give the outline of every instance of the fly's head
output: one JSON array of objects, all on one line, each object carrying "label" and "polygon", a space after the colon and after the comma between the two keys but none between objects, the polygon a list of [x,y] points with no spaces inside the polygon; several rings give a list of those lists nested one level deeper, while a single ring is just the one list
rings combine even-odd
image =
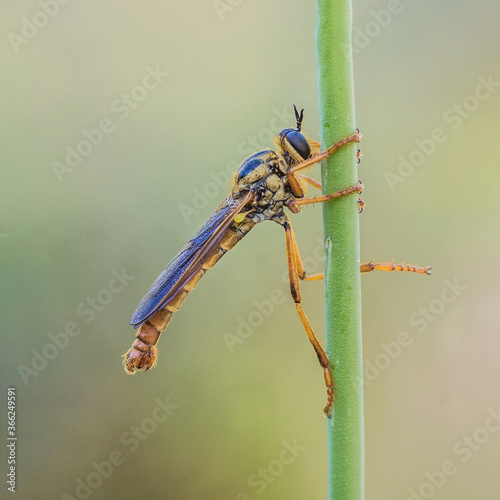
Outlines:
[{"label": "fly's head", "polygon": [[311,154],[311,149],[315,149],[319,147],[319,143],[308,138],[301,132],[301,128],[303,119],[303,108],[300,114],[294,104],[294,108],[296,119],[296,129],[285,129],[280,132],[279,136],[275,139],[275,143],[279,150],[280,155],[284,158],[289,167],[306,160]]}]

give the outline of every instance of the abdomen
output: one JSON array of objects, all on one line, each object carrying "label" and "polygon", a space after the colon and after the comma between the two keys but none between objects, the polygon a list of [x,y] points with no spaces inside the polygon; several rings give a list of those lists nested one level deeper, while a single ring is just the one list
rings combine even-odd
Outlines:
[{"label": "abdomen", "polygon": [[233,223],[225,234],[216,250],[207,260],[202,267],[164,307],[141,325],[137,333],[135,342],[124,356],[124,366],[127,373],[134,374],[136,370],[145,371],[151,368],[156,364],[158,353],[156,346],[162,331],[166,329],[173,315],[180,307],[188,295],[196,286],[206,271],[212,268],[225,253],[231,249],[253,228],[256,223],[252,218],[247,217],[240,223]]}]

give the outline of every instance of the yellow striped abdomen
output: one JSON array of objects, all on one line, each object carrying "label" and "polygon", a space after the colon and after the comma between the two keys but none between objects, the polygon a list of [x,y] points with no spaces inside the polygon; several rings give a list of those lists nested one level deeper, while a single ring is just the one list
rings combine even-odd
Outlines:
[{"label": "yellow striped abdomen", "polygon": [[156,364],[158,353],[156,346],[162,331],[166,329],[173,315],[180,307],[189,293],[194,289],[207,270],[211,269],[222,256],[239,242],[253,227],[257,223],[247,216],[241,223],[234,223],[228,230],[215,251],[206,261],[202,267],[164,307],[153,316],[142,324],[138,330],[135,341],[130,349],[124,356],[124,366],[127,373],[134,374],[137,370],[145,371],[151,368]]}]

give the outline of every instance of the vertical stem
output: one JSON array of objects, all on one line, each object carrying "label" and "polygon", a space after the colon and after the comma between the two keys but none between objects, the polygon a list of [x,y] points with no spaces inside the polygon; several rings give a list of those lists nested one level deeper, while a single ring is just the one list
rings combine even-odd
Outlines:
[{"label": "vertical stem", "polygon": [[[336,385],[336,399],[331,417],[328,422],[328,471],[329,475],[328,500],[362,500],[364,496],[364,444],[362,370],[361,308],[359,258],[359,231],[357,197],[352,195],[345,198],[332,201],[324,204],[326,333],[326,350],[334,368],[333,372]],[[317,16],[316,36],[321,136],[322,150],[355,130],[354,101],[351,39],[352,15],[351,0],[316,0]],[[327,194],[357,183],[356,145],[352,144],[341,149],[322,165],[323,192]]]}]

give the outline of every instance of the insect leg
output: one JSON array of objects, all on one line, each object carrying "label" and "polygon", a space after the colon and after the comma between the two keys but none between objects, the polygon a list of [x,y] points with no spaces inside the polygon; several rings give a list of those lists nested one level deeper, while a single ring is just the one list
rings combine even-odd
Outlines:
[{"label": "insect leg", "polygon": [[[374,271],[409,272],[430,275],[431,273],[431,266],[421,267],[403,264],[396,264],[392,262],[376,263],[370,261],[360,265],[360,273],[366,273]],[[298,278],[305,281],[315,281],[324,279],[324,273],[320,273],[309,275],[305,271],[300,253],[297,244],[294,232],[290,232],[291,243],[297,269]]]},{"label": "insect leg", "polygon": [[360,142],[361,136],[358,130],[355,133],[342,139],[334,144],[326,150],[317,154],[313,155],[309,158],[289,169],[286,174],[288,182],[292,191],[297,198],[303,196],[303,191],[295,175],[297,171],[308,167],[325,159],[342,146],[355,142]]},{"label": "insect leg", "polygon": [[371,272],[375,270],[382,271],[392,271],[411,272],[419,274],[431,275],[431,266],[422,267],[418,267],[410,265],[400,264],[396,264],[393,262],[375,263],[372,261],[365,263],[361,264],[360,269],[361,273]]},{"label": "insect leg", "polygon": [[[320,203],[329,201],[333,199],[340,198],[354,193],[358,193],[362,191],[363,185],[359,182],[356,186],[352,186],[348,187],[327,195],[321,195],[309,198],[293,199],[288,202],[287,206],[292,212],[296,213],[299,211],[296,207],[303,205],[309,204]],[[364,204],[361,200],[361,202],[364,207]]]},{"label": "insect leg", "polygon": [[324,151],[312,156],[288,170],[288,173],[292,174],[301,169],[306,168],[327,158],[334,152],[343,146],[352,143],[359,142],[361,139],[361,135],[359,131],[356,131],[354,134],[347,136],[333,144],[331,147]]},{"label": "insect leg", "polygon": [[[310,184],[319,189],[322,189],[322,184],[318,181],[317,180],[310,177],[304,175],[300,175],[301,178]],[[365,207],[365,203],[362,199],[358,197],[358,205],[359,213],[361,213]]]},{"label": "insect leg", "polygon": [[304,281],[312,281],[321,280],[325,277],[323,273],[308,275],[305,271],[300,253],[297,244],[294,232],[290,228],[290,235],[292,250],[295,260],[297,271],[298,278]]},{"label": "insect leg", "polygon": [[330,410],[333,404],[334,398],[334,383],[329,360],[324,350],[318,340],[302,308],[302,301],[299,284],[299,278],[294,241],[293,232],[288,221],[284,224],[286,239],[287,260],[290,286],[291,292],[299,317],[318,358],[319,362],[323,369],[325,385],[327,390],[327,402],[324,411],[325,415],[330,416]]},{"label": "insect leg", "polygon": [[301,174],[300,177],[313,186],[319,189],[322,189],[322,184],[318,181],[317,180],[307,176]]}]

